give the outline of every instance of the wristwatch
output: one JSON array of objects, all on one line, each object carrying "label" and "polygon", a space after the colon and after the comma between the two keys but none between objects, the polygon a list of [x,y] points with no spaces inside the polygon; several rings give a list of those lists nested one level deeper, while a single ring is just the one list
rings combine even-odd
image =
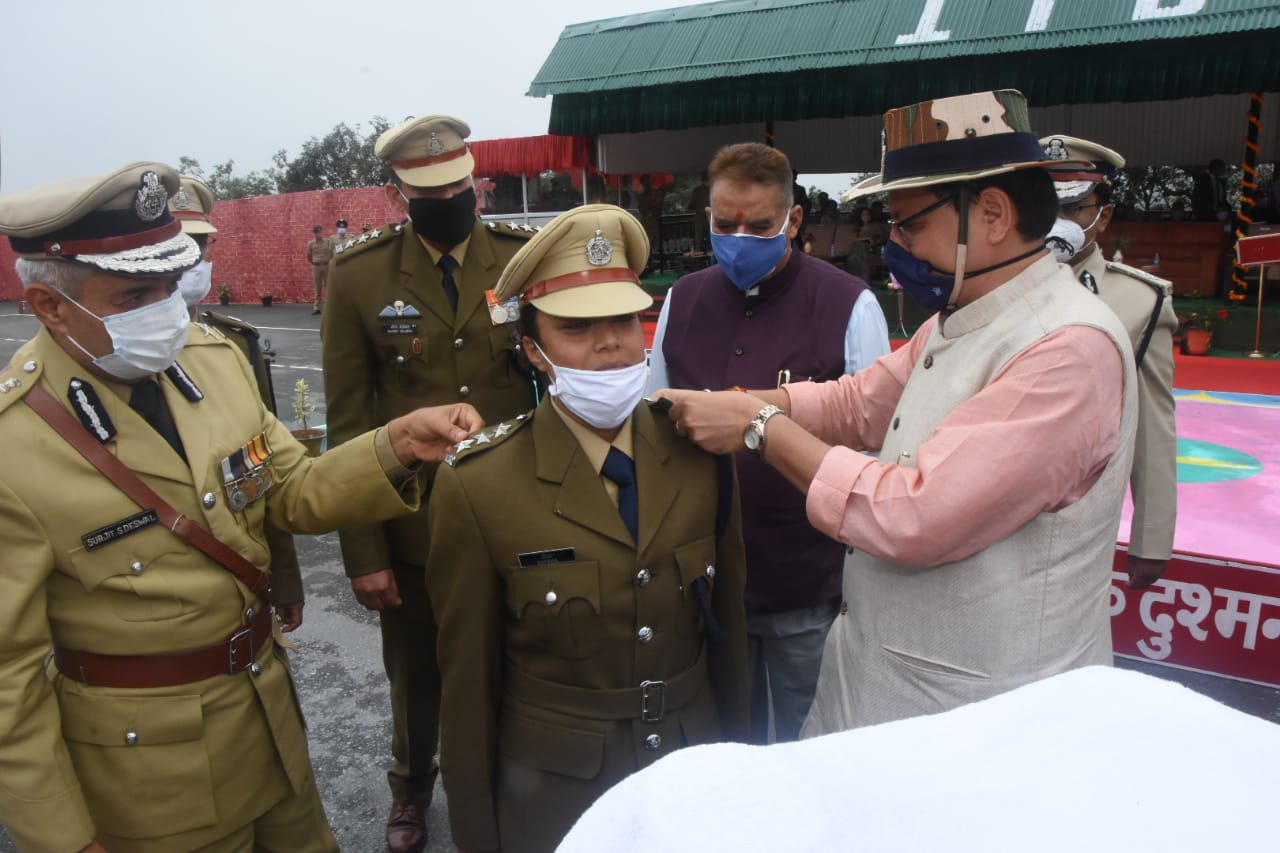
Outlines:
[{"label": "wristwatch", "polygon": [[758,456],[763,457],[764,450],[766,445],[766,425],[769,419],[778,414],[786,414],[784,410],[777,406],[771,404],[763,407],[753,418],[745,429],[743,437],[745,448]]}]

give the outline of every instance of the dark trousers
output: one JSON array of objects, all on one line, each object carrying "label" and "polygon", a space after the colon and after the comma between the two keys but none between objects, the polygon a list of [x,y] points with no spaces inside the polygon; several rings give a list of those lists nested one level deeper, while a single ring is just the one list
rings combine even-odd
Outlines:
[{"label": "dark trousers", "polygon": [[394,801],[404,803],[430,800],[438,771],[436,756],[438,744],[441,680],[436,654],[437,625],[425,587],[425,567],[402,564],[392,564],[401,599],[400,607],[382,611],[380,620],[384,666],[389,681],[393,723],[392,753],[393,762],[388,779]]}]

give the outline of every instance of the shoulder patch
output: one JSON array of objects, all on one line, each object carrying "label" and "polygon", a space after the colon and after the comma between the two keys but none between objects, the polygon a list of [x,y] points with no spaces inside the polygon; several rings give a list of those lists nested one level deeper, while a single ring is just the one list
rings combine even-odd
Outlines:
[{"label": "shoulder patch", "polygon": [[501,221],[487,220],[486,224],[490,232],[496,235],[515,238],[528,239],[541,230],[543,226],[535,226],[515,221]]},{"label": "shoulder patch", "polygon": [[519,414],[514,418],[500,423],[493,427],[487,427],[455,445],[445,457],[444,462],[451,467],[455,467],[466,459],[499,445],[504,442],[526,425],[532,422],[532,412]]},{"label": "shoulder patch", "polygon": [[30,388],[39,380],[43,372],[43,361],[30,357],[22,358],[20,352],[11,363],[0,371],[0,413],[22,399]]},{"label": "shoulder patch", "polygon": [[405,233],[404,224],[398,223],[387,223],[368,232],[355,236],[350,237],[343,242],[334,242],[334,263],[341,263],[376,246],[382,246],[389,245]]},{"label": "shoulder patch", "polygon": [[1135,268],[1125,264],[1109,260],[1106,264],[1107,271],[1120,274],[1140,281],[1154,289],[1163,292],[1167,297],[1171,292],[1171,282],[1140,269]]}]

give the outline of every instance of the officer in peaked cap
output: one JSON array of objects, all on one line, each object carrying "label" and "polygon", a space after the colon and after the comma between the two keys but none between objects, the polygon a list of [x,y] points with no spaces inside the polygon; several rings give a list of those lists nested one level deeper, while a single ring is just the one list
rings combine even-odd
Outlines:
[{"label": "officer in peaked cap", "polygon": [[1083,288],[1045,247],[1059,208],[1045,154],[1030,127],[1027,102],[1020,92],[1003,89],[930,100],[886,112],[882,172],[855,185],[851,197],[885,190],[894,222],[884,261],[911,296],[937,313],[902,347],[865,369],[830,382],[799,382],[746,394],[663,391],[674,400],[671,414],[698,445],[717,453],[750,448],[804,493],[810,522],[851,549],[843,574],[847,614],[837,616],[827,636],[816,693],[800,736],[805,737],[955,708],[1063,671],[1112,661],[1109,594],[1116,528],[1129,476],[1136,412],[1131,345],[1116,316]]},{"label": "officer in peaked cap", "polygon": [[411,463],[434,459],[481,422],[469,408],[424,410],[350,442],[351,449],[313,460],[260,401],[244,361],[222,335],[191,323],[176,279],[200,260],[200,250],[166,203],[180,187],[177,174],[162,164],[141,161],[103,177],[70,179],[0,199],[0,229],[16,252],[26,299],[43,326],[0,374],[0,441],[28,452],[12,455],[0,471],[0,541],[7,559],[0,622],[0,766],[25,768],[0,787],[0,819],[22,850],[336,850],[310,770],[305,734],[273,616],[264,518],[311,533],[412,511],[420,493]]},{"label": "officer in peaked cap", "polygon": [[1050,169],[1061,206],[1060,218],[1075,226],[1074,253],[1068,262],[1081,283],[1099,296],[1121,319],[1132,343],[1138,374],[1138,428],[1130,486],[1134,504],[1128,547],[1129,584],[1137,589],[1148,586],[1160,577],[1171,556],[1176,522],[1176,458],[1175,403],[1172,388],[1173,373],[1172,336],[1177,326],[1170,282],[1150,273],[1105,258],[1098,244],[1113,216],[1112,192],[1114,177],[1125,161],[1116,151],[1093,142],[1062,134],[1041,138],[1047,155],[1092,162],[1088,168]]},{"label": "officer in peaked cap", "polygon": [[[499,421],[531,408],[535,400],[530,368],[520,351],[515,307],[491,298],[500,273],[535,229],[515,222],[483,222],[477,217],[467,123],[453,117],[434,115],[410,120],[384,131],[374,150],[389,166],[393,177],[384,189],[391,205],[408,216],[408,221],[388,223],[337,244],[322,328],[329,439],[332,447],[366,430],[374,420],[421,405],[465,400],[475,405],[487,421]],[[438,738],[439,680],[435,651],[436,630],[424,584],[429,539],[424,515],[373,527],[343,530],[340,537],[345,567],[358,601],[380,614],[384,661],[390,685],[393,724],[392,763],[388,776],[393,801],[386,841],[393,852],[421,850],[426,842],[425,813],[438,771],[434,758]]]},{"label": "officer in peaked cap", "polygon": [[591,802],[620,779],[685,745],[747,738],[747,694],[744,590],[745,564],[732,466],[727,458],[707,455],[679,437],[669,420],[640,400],[648,377],[640,312],[653,302],[637,279],[649,255],[646,234],[634,216],[613,205],[587,205],[558,216],[511,260],[496,287],[497,300],[520,299],[522,341],[531,361],[550,378],[549,393],[533,413],[519,415],[464,440],[437,475],[429,515],[431,535],[427,584],[439,625],[439,658],[443,680],[441,764],[454,843],[463,850],[551,851]]}]

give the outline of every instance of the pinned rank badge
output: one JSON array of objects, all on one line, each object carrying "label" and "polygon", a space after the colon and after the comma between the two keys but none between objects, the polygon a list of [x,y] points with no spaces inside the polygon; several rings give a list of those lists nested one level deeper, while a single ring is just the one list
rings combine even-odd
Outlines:
[{"label": "pinned rank badge", "polygon": [[493,289],[485,290],[485,296],[491,324],[497,326],[513,323],[519,320],[520,315],[519,296],[513,296],[505,300],[498,300]]},{"label": "pinned rank badge", "polygon": [[264,497],[272,486],[273,481],[268,465],[272,454],[265,434],[261,433],[221,462],[225,490],[230,508],[237,512],[243,511],[248,505]]}]

